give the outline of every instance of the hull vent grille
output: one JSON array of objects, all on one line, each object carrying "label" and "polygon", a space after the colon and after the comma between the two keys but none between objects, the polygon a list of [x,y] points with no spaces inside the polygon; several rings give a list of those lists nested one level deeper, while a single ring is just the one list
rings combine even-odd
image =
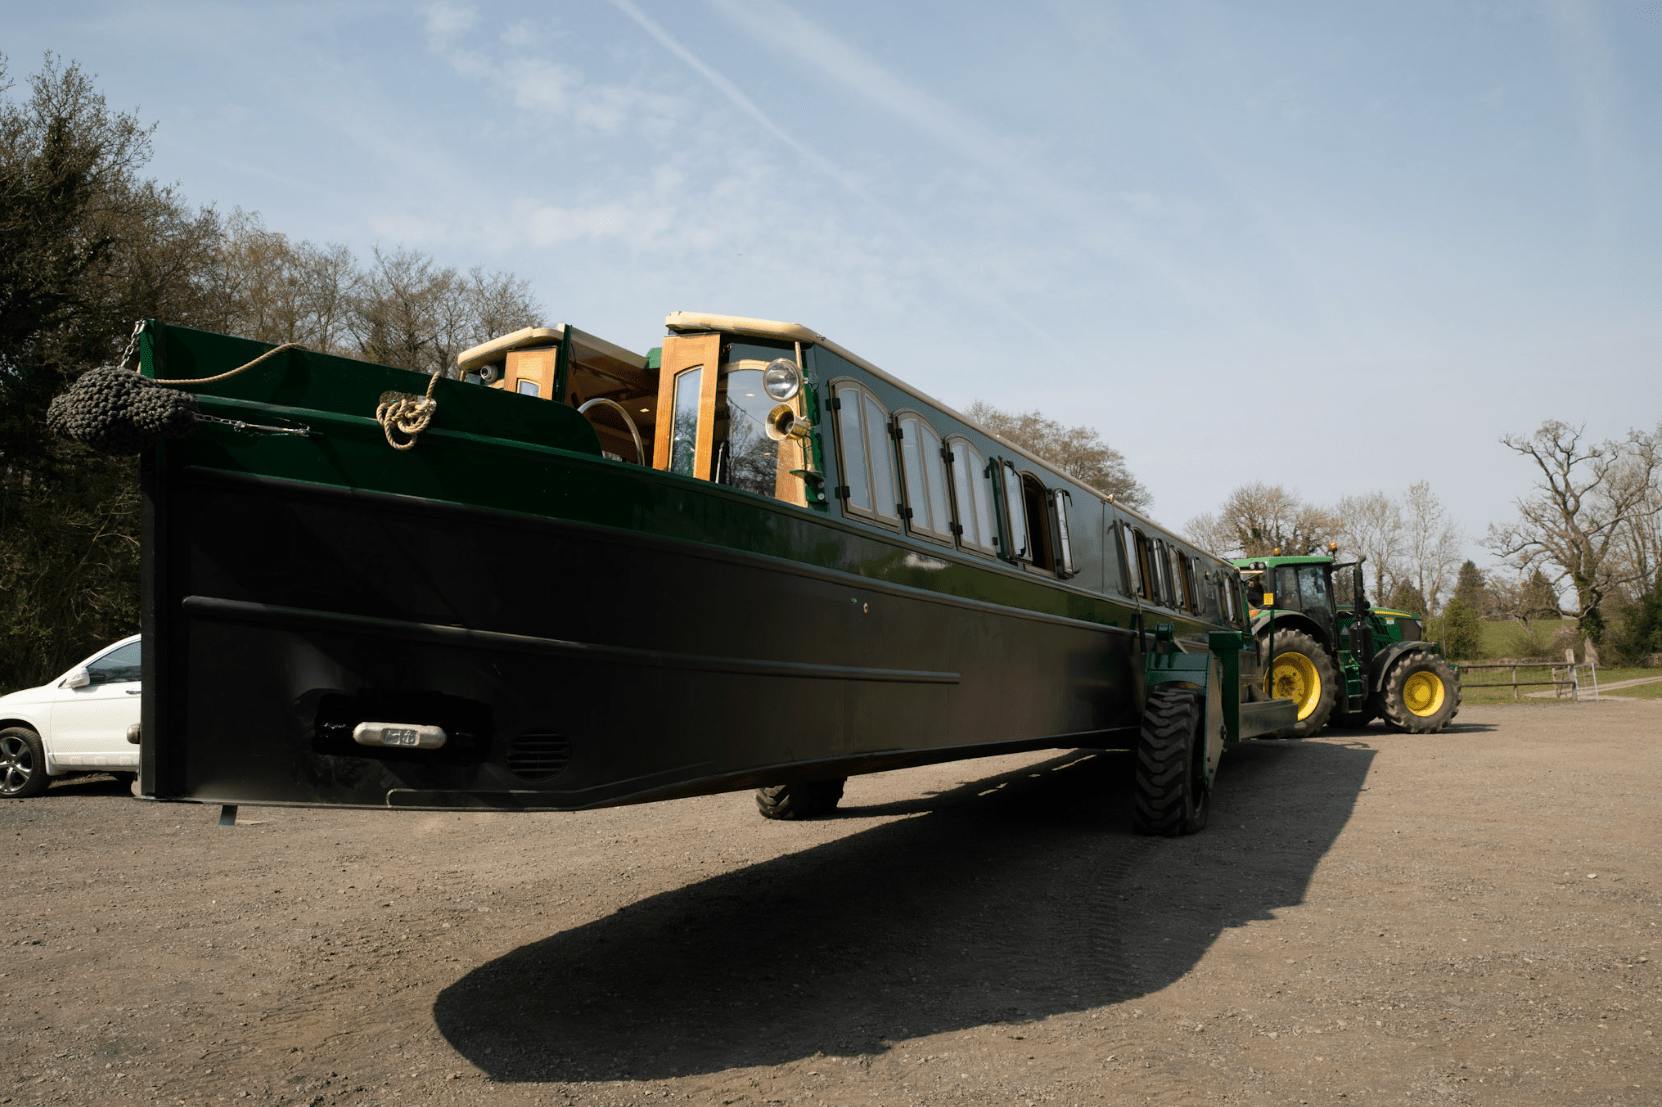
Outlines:
[{"label": "hull vent grille", "polygon": [[515,739],[511,745],[507,760],[509,770],[516,775],[528,779],[540,779],[554,776],[565,769],[570,759],[570,743],[565,737],[548,734],[526,734]]}]

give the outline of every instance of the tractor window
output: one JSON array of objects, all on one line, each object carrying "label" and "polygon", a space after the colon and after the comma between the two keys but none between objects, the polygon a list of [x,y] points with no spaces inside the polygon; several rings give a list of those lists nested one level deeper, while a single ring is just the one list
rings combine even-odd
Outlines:
[{"label": "tractor window", "polygon": [[1294,610],[1299,609],[1299,592],[1297,582],[1296,570],[1290,566],[1280,566],[1275,571],[1274,606],[1281,609]]},{"label": "tractor window", "polygon": [[1300,566],[1298,573],[1298,592],[1300,609],[1308,613],[1333,613],[1333,604],[1327,567],[1322,565]]}]

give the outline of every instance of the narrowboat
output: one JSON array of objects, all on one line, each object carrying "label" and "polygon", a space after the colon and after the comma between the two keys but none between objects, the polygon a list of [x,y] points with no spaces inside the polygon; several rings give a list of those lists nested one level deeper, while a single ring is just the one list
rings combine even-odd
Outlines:
[{"label": "narrowboat", "polygon": [[1188,693],[1194,710],[1154,712],[1154,730],[1179,728],[1179,783],[1149,785],[1179,813],[1147,816],[1164,833],[1197,828],[1222,744],[1281,726],[1280,706],[1250,703],[1256,670],[1239,577],[1230,566],[803,325],[733,316],[674,312],[658,345],[641,354],[566,325],[520,330],[467,351],[443,378],[148,321],[138,337],[141,376],[194,397],[190,433],[146,442],[142,452],[144,687],[141,793],[157,800],[441,809],[569,810],[755,788],[764,814],[797,818],[828,812],[850,774],[1042,748],[1131,748],[1148,729],[1155,683]]}]

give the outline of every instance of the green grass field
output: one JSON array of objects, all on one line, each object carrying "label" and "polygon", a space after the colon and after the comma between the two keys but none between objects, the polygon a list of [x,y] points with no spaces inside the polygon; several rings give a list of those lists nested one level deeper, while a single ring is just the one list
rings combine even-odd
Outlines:
[{"label": "green grass field", "polygon": [[1547,656],[1547,650],[1559,630],[1574,626],[1574,620],[1561,618],[1554,620],[1546,619],[1536,620],[1537,637],[1544,647],[1538,652],[1521,649],[1524,645],[1521,625],[1512,620],[1484,620],[1482,624],[1482,650],[1485,657]]}]

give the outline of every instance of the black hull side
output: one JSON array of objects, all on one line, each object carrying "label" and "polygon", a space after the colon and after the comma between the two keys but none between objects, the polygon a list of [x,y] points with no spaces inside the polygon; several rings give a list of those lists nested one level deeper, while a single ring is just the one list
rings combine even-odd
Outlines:
[{"label": "black hull side", "polygon": [[[801,562],[569,520],[537,518],[385,494],[187,469],[160,480],[147,462],[147,678],[144,790],[157,798],[211,802],[573,810],[1032,748],[1119,745],[1137,720],[1142,664],[1129,623],[1120,627],[989,603]],[[379,751],[353,745],[349,725],[362,720],[443,723],[454,737],[443,751]]]}]

